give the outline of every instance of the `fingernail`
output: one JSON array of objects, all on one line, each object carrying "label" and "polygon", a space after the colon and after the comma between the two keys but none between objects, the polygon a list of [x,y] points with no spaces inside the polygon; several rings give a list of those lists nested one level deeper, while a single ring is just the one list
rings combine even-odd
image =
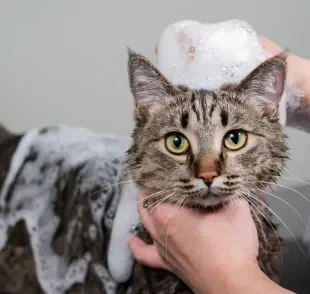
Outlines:
[{"label": "fingernail", "polygon": [[132,235],[137,235],[139,231],[140,225],[132,225],[132,226],[129,231],[129,233],[134,234]]}]

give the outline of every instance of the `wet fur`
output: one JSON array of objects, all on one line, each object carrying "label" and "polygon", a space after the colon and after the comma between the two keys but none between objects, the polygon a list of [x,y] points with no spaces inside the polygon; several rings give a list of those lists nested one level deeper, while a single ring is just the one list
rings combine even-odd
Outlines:
[{"label": "wet fur", "polygon": [[[129,165],[133,176],[145,197],[157,193],[148,201],[149,205],[162,200],[189,206],[198,206],[203,209],[243,195],[250,202],[253,218],[258,229],[259,241],[259,251],[258,262],[262,270],[275,281],[279,272],[281,244],[276,232],[276,227],[270,219],[271,214],[266,203],[265,194],[257,190],[264,190],[277,180],[287,157],[287,144],[277,114],[277,106],[284,89],[286,74],[285,54],[277,56],[265,62],[256,69],[238,85],[226,85],[214,92],[203,90],[192,90],[184,86],[172,85],[145,57],[129,52],[129,77],[131,89],[136,102],[135,119],[136,124],[133,133],[133,144],[129,152]],[[192,293],[185,284],[173,275],[164,271],[149,269],[136,263],[133,279],[133,293],[151,293],[155,286],[154,293]],[[172,132],[180,132],[189,139],[191,147],[188,153],[180,156],[172,155],[166,150],[164,142],[165,136]],[[238,151],[229,151],[223,147],[222,141],[225,134],[231,129],[242,129],[248,132],[248,141],[245,147]],[[206,197],[206,191],[202,186],[199,177],[199,171],[204,168],[216,169],[222,182]],[[145,241],[153,242],[147,232],[143,228],[139,234]],[[147,275],[147,279],[142,277]]]},{"label": "wet fur", "polygon": [[[143,77],[142,92],[136,93],[142,86],[136,83],[137,73],[130,69],[131,88],[136,97],[141,98],[136,103],[136,125],[133,135],[133,144],[129,152],[129,163],[133,176],[146,196],[163,188],[175,185],[180,191],[168,200],[176,202],[189,193],[191,184],[196,178],[196,173],[202,165],[214,164],[222,174],[227,174],[226,187],[221,192],[226,198],[217,197],[214,201],[221,201],[242,193],[242,189],[257,185],[261,190],[268,186],[258,181],[276,181],[286,158],[286,142],[276,115],[276,107],[268,107],[252,97],[253,85],[246,80],[241,85],[227,85],[217,92],[201,91],[193,91],[183,86],[172,86],[151,64],[144,58],[132,54],[130,64],[139,70],[140,82]],[[96,260],[104,261],[109,233],[104,230],[102,235],[94,244],[82,234],[90,220],[88,202],[76,200],[81,196],[76,189],[78,182],[78,171],[72,171],[72,177],[65,177],[60,179],[57,202],[55,204],[55,212],[61,216],[60,229],[54,237],[53,249],[61,255],[64,246],[69,246],[68,259],[73,260],[87,251],[91,251]],[[8,293],[43,293],[37,278],[31,247],[24,223],[20,222],[8,232],[8,241],[6,246],[0,253],[0,279],[1,291]],[[127,293],[128,287],[132,286],[132,293],[179,293],[191,293],[190,289],[180,280],[166,271],[152,269],[136,264],[131,281],[116,288],[118,294]],[[263,218],[257,211],[253,216],[258,229],[260,245],[258,261],[261,267],[270,277],[276,279],[279,267],[280,247],[273,223]],[[228,128],[236,127],[247,128],[253,133],[252,146],[234,157],[212,145],[213,139],[218,133],[217,127],[224,128],[223,123]],[[165,153],[162,137],[172,129],[183,131],[183,127],[193,141],[194,150],[200,150],[182,161]],[[12,134],[0,126],[0,188],[3,183],[9,170],[12,157],[23,135]],[[84,284],[75,284],[67,293],[105,293],[101,284],[90,270]],[[80,220],[84,224],[76,232],[74,241],[68,245],[64,242],[70,219],[75,216],[79,207],[85,208]],[[265,77],[267,83],[274,80],[270,73],[279,71],[284,59],[279,58],[270,62],[267,72],[260,78],[255,91],[259,90],[258,96],[265,96],[264,87],[259,87]],[[272,215],[262,203],[265,203],[264,194],[254,193],[261,203],[252,200],[267,217]],[[209,206],[208,199],[200,200],[202,193],[198,193],[187,205],[196,205],[195,201],[199,201],[200,206]],[[153,241],[143,227],[138,234],[149,243]],[[158,198],[153,197],[154,202],[165,196],[161,194]],[[89,195],[94,195],[93,191],[89,191]],[[251,184],[244,180],[252,180]],[[97,191],[103,187],[95,187]],[[71,203],[77,204],[72,208]]]}]

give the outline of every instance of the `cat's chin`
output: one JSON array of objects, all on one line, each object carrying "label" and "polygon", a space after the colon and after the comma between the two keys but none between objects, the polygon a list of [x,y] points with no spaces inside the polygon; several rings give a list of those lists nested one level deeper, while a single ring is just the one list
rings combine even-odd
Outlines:
[{"label": "cat's chin", "polygon": [[230,202],[233,199],[230,197],[226,196],[222,196],[211,194],[210,194],[206,197],[196,197],[187,202],[187,204],[188,206],[205,208],[212,208],[219,207],[226,203]]}]

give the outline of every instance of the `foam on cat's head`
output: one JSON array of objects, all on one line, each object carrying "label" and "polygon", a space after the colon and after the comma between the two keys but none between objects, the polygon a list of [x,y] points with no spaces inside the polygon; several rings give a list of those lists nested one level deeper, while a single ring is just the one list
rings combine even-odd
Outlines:
[{"label": "foam on cat's head", "polygon": [[[211,24],[203,24],[196,21],[189,20],[185,20],[167,26],[160,37],[157,47],[157,64],[162,73],[173,83],[186,85],[194,89],[202,89],[215,90],[227,83],[238,83],[252,71],[256,67],[270,56],[269,52],[264,51],[259,41],[257,33],[248,23],[238,20],[232,20]],[[281,125],[285,125],[286,121],[286,99],[287,93],[285,90],[279,106],[279,113]]]}]

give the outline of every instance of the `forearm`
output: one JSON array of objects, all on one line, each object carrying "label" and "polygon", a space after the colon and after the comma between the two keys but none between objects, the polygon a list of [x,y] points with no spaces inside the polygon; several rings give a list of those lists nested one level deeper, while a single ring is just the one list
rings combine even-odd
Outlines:
[{"label": "forearm", "polygon": [[[288,81],[293,84],[293,89],[289,89],[289,95],[287,98],[287,125],[293,127],[301,129],[307,132],[310,132],[310,60],[300,57],[290,52],[287,59],[288,67]],[[262,45],[265,50],[273,55],[281,53],[284,50],[276,43],[263,36],[259,36],[260,41]]]},{"label": "forearm", "polygon": [[310,60],[300,57],[294,54],[290,53],[287,60],[289,69],[289,75],[293,80],[297,89],[301,91],[304,97],[308,102],[309,104],[310,98],[310,87],[309,83],[310,79]]},{"label": "forearm", "polygon": [[267,293],[278,294],[292,294],[293,292],[284,289],[279,286],[272,281],[260,270],[258,266],[239,272],[221,279],[219,274],[208,286],[205,281],[201,281],[201,285],[197,285],[193,291],[197,294],[244,294],[248,293],[255,294]]},{"label": "forearm", "polygon": [[310,132],[310,60],[305,59],[297,56],[291,53],[288,58],[289,74],[289,78],[291,77],[294,84],[294,89],[293,94],[288,97],[287,102],[287,125],[293,127],[301,129],[307,132]]}]

